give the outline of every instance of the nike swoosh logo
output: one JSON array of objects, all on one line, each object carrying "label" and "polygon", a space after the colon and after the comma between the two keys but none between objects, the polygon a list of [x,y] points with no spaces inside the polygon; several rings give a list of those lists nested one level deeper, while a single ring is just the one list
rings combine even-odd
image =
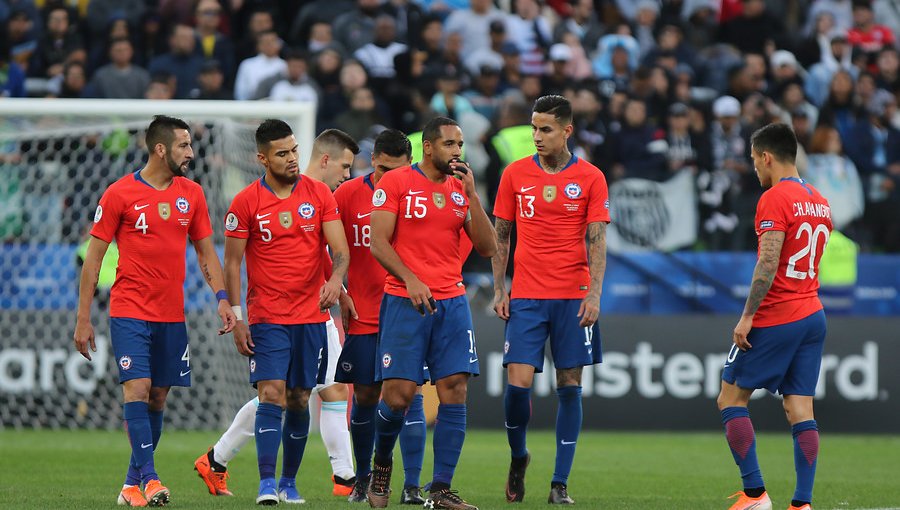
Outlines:
[{"label": "nike swoosh logo", "polygon": [[405,425],[409,425],[418,424],[424,423],[424,421],[419,420],[417,421],[405,421]]},{"label": "nike swoosh logo", "polygon": [[727,368],[731,366],[730,364],[725,364],[723,368]]},{"label": "nike swoosh logo", "polygon": [[520,193],[524,193],[531,190],[535,188],[537,186],[524,187],[524,186],[520,188]]},{"label": "nike swoosh logo", "polygon": [[300,440],[298,439],[303,439],[307,437],[307,435],[300,436],[296,436],[292,433],[288,435],[291,439]]},{"label": "nike swoosh logo", "polygon": [[380,418],[387,422],[391,421],[390,420],[384,416],[380,410],[380,408],[377,412]]},{"label": "nike swoosh logo", "polygon": [[469,363],[473,363],[478,361],[478,358],[470,358],[469,361]]},{"label": "nike swoosh logo", "polygon": [[190,373],[191,372],[190,368],[189,370],[181,372],[180,371],[180,376],[182,377]]},{"label": "nike swoosh logo", "polygon": [[267,217],[271,215],[273,213],[266,213],[268,214],[259,215],[261,214],[256,214],[256,219],[262,219]]},{"label": "nike swoosh logo", "polygon": [[137,211],[141,210],[147,207],[149,207],[149,204],[146,204],[142,206],[138,206],[136,203],[134,206],[134,210]]},{"label": "nike swoosh logo", "polygon": [[371,420],[366,421],[362,422],[358,422],[354,421],[351,418],[351,425],[363,425],[371,423]]},{"label": "nike swoosh logo", "polygon": [[363,214],[358,213],[357,216],[358,219],[361,219],[370,216],[371,213]]},{"label": "nike swoosh logo", "polygon": [[148,448],[152,446],[152,442],[151,444],[141,444],[141,448],[144,449]]},{"label": "nike swoosh logo", "polygon": [[417,195],[425,192],[423,191],[414,191],[410,190],[408,194],[411,195]]},{"label": "nike swoosh logo", "polygon": [[264,429],[260,428],[259,430],[258,428],[258,433],[263,434],[261,433],[274,432],[278,430],[274,429]]},{"label": "nike swoosh logo", "polygon": [[576,443],[576,441],[568,441],[562,440],[559,442],[563,445],[571,445]]},{"label": "nike swoosh logo", "polygon": [[519,426],[510,426],[505,422],[504,424],[507,429],[512,430],[519,428]]}]

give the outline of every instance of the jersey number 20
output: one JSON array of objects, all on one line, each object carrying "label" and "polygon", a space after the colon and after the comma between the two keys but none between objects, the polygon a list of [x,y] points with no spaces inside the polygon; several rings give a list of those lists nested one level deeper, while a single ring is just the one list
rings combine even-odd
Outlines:
[{"label": "jersey number 20", "polygon": [[[816,273],[815,260],[818,252],[820,235],[824,237],[821,246],[823,250],[829,238],[829,233],[828,228],[824,225],[820,224],[813,229],[812,225],[805,221],[799,228],[796,235],[796,239],[800,239],[805,233],[808,239],[806,245],[789,258],[786,270],[786,277],[802,280],[808,277],[812,279],[816,277]],[[805,271],[799,271],[795,269],[797,262],[807,256],[809,256],[808,269]]]}]

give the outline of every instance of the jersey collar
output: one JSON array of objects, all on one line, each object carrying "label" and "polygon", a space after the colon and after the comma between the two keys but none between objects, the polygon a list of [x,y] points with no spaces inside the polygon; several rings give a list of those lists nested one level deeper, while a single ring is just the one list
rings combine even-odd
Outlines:
[{"label": "jersey collar", "polygon": [[134,174],[135,180],[149,187],[154,190],[159,191],[158,189],[153,186],[148,182],[141,176],[141,170],[143,169],[139,169],[134,172]]},{"label": "jersey collar", "polygon": [[419,164],[417,163],[415,163],[411,165],[411,168],[427,179],[427,175],[426,177],[424,173],[419,167]]},{"label": "jersey collar", "polygon": [[[265,174],[260,179],[261,185],[270,192],[277,197],[275,193],[265,180]],[[295,190],[300,181],[303,177],[302,173],[298,178],[297,182],[293,185],[291,189],[291,194]]]},{"label": "jersey collar", "polygon": [[374,185],[372,181],[372,175],[375,173],[373,172],[364,176],[363,180],[364,182],[370,189],[374,190]]},{"label": "jersey collar", "polygon": [[805,180],[801,178],[795,177],[785,177],[780,179],[780,182],[791,181],[795,182],[799,184],[806,190],[808,194],[813,195],[812,190],[808,186]]},{"label": "jersey collar", "polygon": [[[575,154],[572,154],[570,159],[560,172],[565,170],[576,163],[578,158]],[[543,169],[539,159],[539,154],[535,153],[532,159],[539,168]]]}]

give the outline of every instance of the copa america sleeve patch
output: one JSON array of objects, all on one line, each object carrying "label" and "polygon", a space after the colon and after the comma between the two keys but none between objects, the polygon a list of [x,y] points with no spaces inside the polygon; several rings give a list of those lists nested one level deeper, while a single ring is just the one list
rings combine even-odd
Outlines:
[{"label": "copa america sleeve patch", "polygon": [[94,219],[94,223],[99,223],[102,217],[103,211],[102,206],[98,205],[95,212]]},{"label": "copa america sleeve patch", "polygon": [[760,230],[772,228],[774,227],[774,221],[770,220],[765,220],[761,221],[759,226]]},{"label": "copa america sleeve patch", "polygon": [[373,206],[379,207],[385,204],[387,198],[384,189],[377,189],[374,193],[372,201]]},{"label": "copa america sleeve patch", "polygon": [[229,231],[235,231],[238,227],[238,218],[233,212],[229,212],[226,217],[225,224],[225,229]]}]

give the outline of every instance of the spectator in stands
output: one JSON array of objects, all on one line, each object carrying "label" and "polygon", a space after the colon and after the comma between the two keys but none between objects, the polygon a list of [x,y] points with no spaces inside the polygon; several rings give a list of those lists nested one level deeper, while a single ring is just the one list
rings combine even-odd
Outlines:
[{"label": "spectator in stands", "polygon": [[463,92],[462,96],[470,102],[474,110],[492,122],[496,121],[497,115],[504,96],[500,89],[500,67],[494,64],[485,63],[481,68],[475,77],[473,87]]},{"label": "spectator in stands", "polygon": [[373,41],[375,32],[376,18],[383,14],[391,15],[391,11],[377,0],[357,0],[355,8],[337,17],[334,21],[333,29],[335,39],[342,45],[345,50],[351,54]]},{"label": "spectator in stands", "polygon": [[287,64],[279,55],[282,46],[282,42],[274,30],[269,30],[258,33],[257,40],[258,54],[254,57],[249,58],[240,63],[236,76],[234,94],[236,100],[248,100],[256,97],[258,87],[264,80],[278,74],[284,74],[287,69]]},{"label": "spectator in stands", "polygon": [[690,170],[695,176],[702,170],[707,171],[712,166],[712,156],[709,140],[704,133],[693,132],[690,128],[689,107],[683,103],[673,103],[668,110],[667,125],[668,129],[666,134],[667,146],[666,158],[669,171],[674,173],[683,170]]},{"label": "spectator in stands", "polygon": [[26,76],[24,70],[13,61],[9,60],[9,43],[2,30],[0,30],[0,98],[7,97],[25,97],[25,80]]},{"label": "spectator in stands", "polygon": [[[491,0],[471,0],[469,8],[452,11],[444,23],[444,30],[446,34],[460,33],[463,45],[462,49],[463,55],[471,55],[477,52],[489,49],[491,45],[490,29],[492,22],[497,21],[506,24],[508,15],[496,8]],[[504,33],[509,34],[508,28]]]},{"label": "spectator in stands", "polygon": [[888,27],[895,35],[900,33],[900,7],[896,0],[873,0],[872,5],[875,19],[879,20],[879,22]]},{"label": "spectator in stands", "polygon": [[311,27],[309,31],[309,36],[305,44],[308,54],[315,54],[327,48],[335,48],[343,51],[339,43],[334,40],[332,28],[330,24],[323,22],[316,22]]},{"label": "spectator in stands", "polygon": [[834,74],[831,81],[827,98],[820,109],[819,122],[834,126],[841,135],[842,140],[848,141],[859,112],[854,100],[854,81],[852,75],[847,70],[839,69]]},{"label": "spectator in stands", "polygon": [[705,242],[707,249],[718,251],[725,249],[735,249],[739,243],[732,243],[733,236],[738,226],[738,216],[735,212],[735,199],[740,190],[738,186],[742,176],[752,171],[747,156],[747,134],[741,123],[741,105],[736,98],[729,96],[722,96],[713,103],[714,120],[711,127],[712,166],[707,172],[701,171],[698,177],[699,199],[699,209],[702,228],[701,237]]},{"label": "spectator in stands", "polygon": [[54,96],[62,98],[79,98],[84,97],[87,84],[87,75],[84,63],[73,61],[65,64],[63,69],[62,78],[58,93]]},{"label": "spectator in stands", "polygon": [[334,120],[334,127],[338,128],[347,133],[356,140],[360,140],[366,137],[369,131],[371,126],[382,123],[382,120],[376,109],[376,101],[372,90],[365,86],[354,89],[349,98],[349,109],[338,115]]},{"label": "spectator in stands", "polygon": [[542,77],[542,91],[541,95],[563,95],[565,90],[573,87],[574,81],[568,70],[568,66],[573,57],[573,52],[570,46],[563,43],[555,43],[550,49],[548,55],[550,63],[550,71]]},{"label": "spectator in stands", "polygon": [[571,101],[573,113],[574,134],[570,139],[575,146],[572,153],[591,162],[603,170],[607,167],[604,151],[604,145],[609,134],[607,127],[602,118],[602,105],[597,89],[587,84],[582,84],[571,91]]},{"label": "spectator in stands", "polygon": [[202,62],[198,77],[198,83],[199,87],[192,92],[191,99],[208,100],[233,100],[233,93],[226,87],[224,74],[218,61],[213,59]]},{"label": "spectator in stands", "polygon": [[637,9],[635,17],[633,21],[634,27],[633,32],[635,38],[638,42],[640,50],[640,58],[642,59],[657,47],[655,34],[659,13],[659,4],[657,0],[638,0],[635,4]]},{"label": "spectator in stands", "polygon": [[409,0],[388,0],[390,8],[390,14],[396,21],[396,38],[397,42],[412,46],[417,46],[421,44],[420,36],[421,32],[420,28],[427,18],[433,17],[417,2]]},{"label": "spectator in stands", "polygon": [[93,41],[102,40],[108,32],[109,24],[113,19],[123,19],[132,27],[139,26],[147,7],[145,0],[90,0],[85,18]]},{"label": "spectator in stands", "polygon": [[783,23],[777,18],[767,11],[765,0],[743,0],[743,13],[724,23],[721,28],[720,41],[733,45],[742,52],[749,53],[765,53],[767,45],[775,44],[777,46],[786,32]]},{"label": "spectator in stands", "polygon": [[308,74],[308,67],[306,55],[300,50],[293,49],[285,52],[285,59],[287,63],[287,72],[285,76],[277,76],[271,87],[261,86],[260,88],[265,90],[270,88],[270,92],[264,94],[274,101],[294,101],[315,104],[319,101],[317,87]]},{"label": "spectator in stands", "polygon": [[614,133],[610,142],[611,158],[614,162],[612,170],[612,180],[617,180],[623,178],[638,178],[656,181],[663,181],[669,176],[666,167],[666,150],[667,146],[664,131],[647,123],[647,106],[641,99],[631,98],[625,103],[623,122],[620,130]]},{"label": "spectator in stands", "polygon": [[830,53],[830,42],[834,35],[841,34],[846,35],[846,29],[842,30],[836,30],[833,13],[829,11],[820,11],[811,25],[809,31],[805,32],[805,37],[796,43],[794,52],[799,62],[806,68],[808,68],[821,60],[824,55]]},{"label": "spectator in stands", "polygon": [[[295,46],[301,46],[312,39],[313,28],[320,23],[328,27],[330,32],[335,19],[342,14],[349,12],[354,9],[354,2],[350,0],[314,0],[305,4],[297,13],[290,28],[288,35],[288,41]],[[307,49],[311,54],[320,50],[308,45]]]},{"label": "spectator in stands", "polygon": [[500,51],[503,61],[503,65],[501,71],[501,89],[516,88],[521,84],[522,78],[520,53],[518,47],[509,40],[501,46]]},{"label": "spectator in stands", "polygon": [[[470,74],[476,75],[484,64],[492,64],[500,62],[502,66],[502,50],[503,46],[506,42],[506,25],[505,21],[495,20],[489,24],[489,38],[490,42],[489,46],[476,49],[471,53],[463,53],[463,59],[464,65]],[[511,41],[509,44],[514,45]]]},{"label": "spectator in stands", "polygon": [[258,39],[261,34],[270,32],[275,30],[275,25],[272,13],[266,10],[256,10],[251,13],[247,25],[246,33],[237,45],[237,54],[236,61],[239,65],[246,59],[252,58],[258,54],[259,43]]},{"label": "spectator in stands", "polygon": [[204,60],[216,60],[228,83],[233,81],[236,70],[234,45],[230,38],[219,31],[222,15],[222,7],[217,0],[200,0],[197,4],[194,12],[196,21],[196,48]]},{"label": "spectator in stands", "polygon": [[593,61],[593,67],[596,77],[601,80],[609,80],[617,86],[627,87],[630,74],[639,65],[639,46],[636,40],[629,34],[627,26],[620,25],[618,32],[604,36],[599,42],[596,56]]},{"label": "spectator in stands", "polygon": [[841,230],[862,217],[865,207],[863,186],[854,163],[845,155],[839,133],[831,126],[824,125],[816,128],[811,137],[806,171],[801,173],[801,177],[809,181],[828,201],[831,208],[834,229]]},{"label": "spectator in stands", "polygon": [[[32,76],[39,76],[47,78],[53,77],[61,74],[67,58],[76,51],[84,54],[84,47],[80,36],[77,32],[75,27],[70,24],[68,8],[56,6],[47,11],[46,18],[46,30],[39,40],[36,60],[37,64],[31,73]],[[80,60],[84,60],[83,56]]]},{"label": "spectator in stands", "polygon": [[807,132],[803,133],[795,131],[798,141],[804,136],[808,139],[811,134],[812,128],[817,125],[818,117],[818,110],[806,100],[801,84],[800,80],[787,83],[783,88],[777,104],[780,109],[780,120],[786,124],[791,124],[791,117],[796,115],[797,112],[802,112],[804,118],[808,120],[809,128]]},{"label": "spectator in stands", "polygon": [[831,21],[831,25],[834,31],[840,33],[845,33],[852,27],[853,21],[853,1],[849,0],[816,0],[809,8],[806,14],[807,18],[807,22],[803,32],[809,33],[813,32],[823,16],[827,16]]},{"label": "spectator in stands", "polygon": [[[131,37],[132,33],[132,29],[124,18],[120,20],[125,29],[135,45],[136,57],[136,62],[143,64],[148,63],[155,57],[168,51],[168,42],[162,29],[162,23],[159,14],[153,11],[147,11],[142,17],[137,29],[136,37]],[[104,57],[108,52],[103,52]]]},{"label": "spectator in stands", "polygon": [[463,96],[459,94],[461,89],[461,81],[464,75],[461,69],[449,63],[445,68],[443,73],[439,77],[437,83],[437,91],[430,101],[430,108],[436,113],[440,115],[446,116],[458,121],[464,113],[475,111],[472,104]]},{"label": "spectator in stands", "polygon": [[364,65],[370,78],[370,84],[377,93],[383,94],[389,81],[396,77],[396,69],[394,65],[394,58],[399,54],[407,51],[408,47],[404,44],[396,42],[396,22],[394,18],[385,14],[377,16],[375,22],[373,40],[356,50],[352,56]]},{"label": "spectator in stands", "polygon": [[146,70],[132,63],[134,53],[131,41],[126,38],[117,38],[111,42],[109,55],[110,63],[102,67],[95,72],[90,83],[90,91],[94,97],[110,99],[135,99],[143,97],[150,82],[150,75]]},{"label": "spectator in stands", "polygon": [[34,74],[30,72],[35,66],[35,61],[37,57],[38,42],[33,22],[27,11],[20,9],[15,9],[11,13],[6,22],[6,31],[5,36],[8,42],[9,48],[8,57],[14,62],[27,74]]},{"label": "spectator in stands", "polygon": [[894,91],[900,89],[900,59],[898,59],[898,53],[896,48],[892,46],[888,46],[879,51],[876,61],[877,71],[875,77],[877,87],[889,91]]},{"label": "spectator in stands", "polygon": [[169,100],[174,99],[176,78],[172,73],[160,72],[153,75],[147,88],[144,94],[144,99],[157,100]]},{"label": "spectator in stands", "polygon": [[604,35],[605,27],[599,20],[595,12],[593,0],[573,0],[570,16],[558,22],[554,30],[553,39],[558,41],[562,40],[563,33],[569,33],[574,34],[582,46],[585,52],[592,52],[596,50],[599,39]]},{"label": "spectator in stands", "polygon": [[515,0],[515,14],[507,18],[507,38],[518,46],[521,56],[521,66],[523,74],[543,74],[546,54],[552,42],[552,32],[548,20],[540,15],[540,6],[537,0]]},{"label": "spectator in stands", "polygon": [[876,24],[870,0],[853,0],[853,25],[848,32],[848,39],[851,46],[860,50],[866,55],[868,65],[873,66],[878,53],[882,48],[894,45],[896,41],[895,34],[887,26]]},{"label": "spectator in stands", "polygon": [[175,99],[188,99],[193,91],[198,87],[197,78],[202,63],[204,59],[196,50],[197,39],[193,28],[184,24],[177,24],[172,29],[169,39],[170,51],[154,58],[147,67],[151,75],[161,72],[171,73],[176,78],[175,93]]},{"label": "spectator in stands", "polygon": [[807,96],[814,105],[821,107],[828,96],[829,88],[835,73],[840,69],[850,72],[853,79],[857,76],[858,70],[851,64],[851,49],[844,34],[835,34],[829,41],[828,50],[822,52],[820,61],[814,64],[810,68],[804,84],[804,89]]}]

